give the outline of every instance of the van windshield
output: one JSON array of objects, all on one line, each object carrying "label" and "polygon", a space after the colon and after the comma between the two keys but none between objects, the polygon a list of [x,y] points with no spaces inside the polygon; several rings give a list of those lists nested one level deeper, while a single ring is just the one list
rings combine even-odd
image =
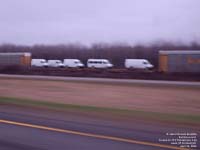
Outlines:
[{"label": "van windshield", "polygon": [[143,62],[143,64],[149,64],[149,62]]},{"label": "van windshield", "polygon": [[78,60],[74,62],[77,64],[82,63]]},{"label": "van windshield", "polygon": [[45,60],[41,60],[41,63],[46,63],[46,61]]},{"label": "van windshield", "polygon": [[110,64],[110,61],[108,60],[103,61],[104,64]]}]

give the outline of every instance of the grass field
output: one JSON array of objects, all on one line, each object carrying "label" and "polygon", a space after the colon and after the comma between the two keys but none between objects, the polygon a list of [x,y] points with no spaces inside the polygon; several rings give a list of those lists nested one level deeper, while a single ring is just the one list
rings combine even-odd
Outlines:
[{"label": "grass field", "polygon": [[153,86],[146,84],[147,85],[123,84],[99,83],[75,82],[53,81],[31,80],[7,79],[0,79],[0,97],[11,97],[25,99],[29,99],[57,103],[79,105],[121,109],[134,110],[146,111],[151,112],[170,113],[181,114],[186,114],[193,115],[200,114],[200,95],[199,88],[195,87],[194,88],[190,87],[179,87]]},{"label": "grass field", "polygon": [[188,126],[197,127],[200,125],[200,115],[196,115],[176,114],[170,113],[150,112],[146,111],[132,110],[103,107],[87,106],[80,105],[66,104],[59,103],[53,102],[40,101],[36,100],[24,99],[16,98],[0,97],[0,106],[8,105],[24,107],[29,108],[35,108],[46,109],[62,111],[73,112],[89,115],[93,115],[96,117],[101,117],[113,119],[131,120],[136,119],[148,121],[152,121],[163,122],[173,124]]},{"label": "grass field", "polygon": [[5,105],[16,105],[18,106],[46,108],[51,109],[72,111],[90,114],[96,114],[105,117],[114,117],[126,119],[134,118],[153,121],[154,120],[164,122],[195,125],[195,126],[200,124],[200,103],[199,96],[200,98],[199,87],[170,86],[145,84],[132,84],[110,83],[103,82],[99,83],[83,81],[84,82],[76,81],[57,81],[22,79],[4,79],[0,79],[0,104]]}]

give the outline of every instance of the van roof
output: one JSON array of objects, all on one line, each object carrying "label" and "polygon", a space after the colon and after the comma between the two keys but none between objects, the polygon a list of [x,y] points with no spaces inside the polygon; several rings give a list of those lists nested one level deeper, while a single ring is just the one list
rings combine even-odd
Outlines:
[{"label": "van roof", "polygon": [[125,59],[127,62],[127,60],[134,61],[149,61],[146,59]]},{"label": "van roof", "polygon": [[66,60],[78,60],[79,62],[79,59],[63,59]]},{"label": "van roof", "polygon": [[34,60],[47,60],[45,59],[31,59]]},{"label": "van roof", "polygon": [[110,61],[107,59],[88,59],[88,61]]},{"label": "van roof", "polygon": [[60,61],[62,60],[56,59],[50,59],[47,61]]}]

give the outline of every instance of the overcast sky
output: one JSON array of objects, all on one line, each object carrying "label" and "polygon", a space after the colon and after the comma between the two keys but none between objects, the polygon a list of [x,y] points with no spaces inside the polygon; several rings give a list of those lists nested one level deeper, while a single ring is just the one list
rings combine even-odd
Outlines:
[{"label": "overcast sky", "polygon": [[79,42],[83,44],[88,44],[98,42],[102,42],[113,43],[118,42],[134,44],[137,43],[146,43],[160,40],[165,41],[181,42],[200,41],[200,0],[0,0],[0,44],[5,43],[23,44],[27,45],[38,44],[63,44],[73,42]]}]

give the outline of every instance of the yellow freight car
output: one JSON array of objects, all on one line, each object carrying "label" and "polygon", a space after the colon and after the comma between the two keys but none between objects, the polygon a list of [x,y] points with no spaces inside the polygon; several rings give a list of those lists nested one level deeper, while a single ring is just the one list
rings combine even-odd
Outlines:
[{"label": "yellow freight car", "polygon": [[0,53],[0,66],[15,66],[13,65],[22,66],[30,66],[31,64],[31,53],[27,52],[21,53],[15,52],[17,53],[12,52],[14,53]]},{"label": "yellow freight car", "polygon": [[162,72],[187,72],[196,73],[200,73],[200,50],[194,50],[196,51],[190,50],[185,51],[179,50],[175,51],[159,51],[159,71]]}]

